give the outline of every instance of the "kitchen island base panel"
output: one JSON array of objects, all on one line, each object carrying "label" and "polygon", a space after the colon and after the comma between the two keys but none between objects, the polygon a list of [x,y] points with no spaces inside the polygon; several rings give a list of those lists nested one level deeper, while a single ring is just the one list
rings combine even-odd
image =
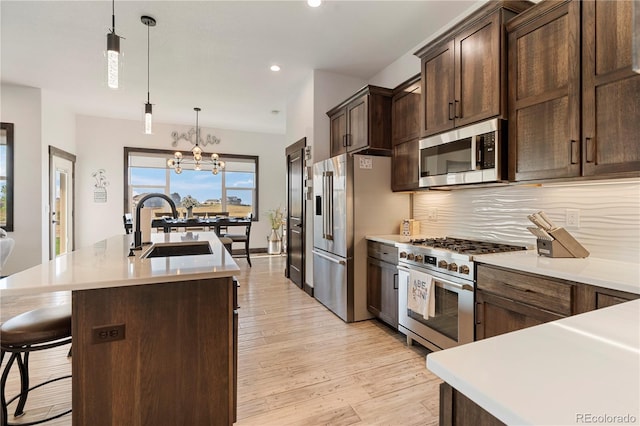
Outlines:
[{"label": "kitchen island base panel", "polygon": [[229,425],[233,423],[235,405],[234,364],[233,356],[236,339],[234,328],[233,294],[235,286],[231,277],[112,288],[74,291],[72,295],[73,371],[73,426],[126,424],[130,426],[156,424]]},{"label": "kitchen island base panel", "polygon": [[505,426],[505,424],[493,416],[446,382],[440,384],[440,411],[439,426]]}]

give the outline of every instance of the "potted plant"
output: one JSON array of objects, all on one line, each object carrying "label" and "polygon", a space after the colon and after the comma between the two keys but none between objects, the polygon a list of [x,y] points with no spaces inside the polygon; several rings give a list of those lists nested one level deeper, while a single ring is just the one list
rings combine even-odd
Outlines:
[{"label": "potted plant", "polygon": [[193,207],[199,206],[200,204],[197,200],[190,195],[187,195],[182,199],[181,204],[185,209],[186,207],[186,218],[188,219],[193,217]]},{"label": "potted plant", "polygon": [[281,237],[278,231],[279,231],[282,225],[284,217],[285,216],[279,206],[278,208],[268,211],[271,228],[271,233],[268,237],[268,254],[279,254],[281,251]]}]

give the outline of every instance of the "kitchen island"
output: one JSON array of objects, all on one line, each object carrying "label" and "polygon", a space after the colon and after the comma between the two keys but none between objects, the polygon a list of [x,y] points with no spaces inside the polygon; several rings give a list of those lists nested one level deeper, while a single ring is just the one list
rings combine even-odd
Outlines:
[{"label": "kitchen island", "polygon": [[564,425],[579,424],[640,424],[640,299],[494,337],[427,355],[427,368],[444,380],[441,388],[440,425],[454,424]]},{"label": "kitchen island", "polygon": [[208,241],[212,254],[204,254],[142,258],[142,250],[129,257],[132,235],[116,236],[0,280],[0,290],[3,295],[24,295],[58,291],[72,291],[72,333],[73,337],[72,380],[73,425],[154,424],[230,425],[234,422],[236,399],[237,313],[236,308],[236,288],[233,278],[240,270],[215,233],[189,233],[152,234],[152,242],[157,245]]}]

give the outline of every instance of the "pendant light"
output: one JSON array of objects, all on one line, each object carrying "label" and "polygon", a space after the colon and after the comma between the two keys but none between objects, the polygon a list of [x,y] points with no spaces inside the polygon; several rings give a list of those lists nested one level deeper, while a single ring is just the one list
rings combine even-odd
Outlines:
[{"label": "pendant light", "polygon": [[109,88],[117,89],[119,85],[119,71],[120,37],[115,32],[115,0],[112,0],[112,27],[110,31],[107,35],[107,83]]},{"label": "pendant light", "polygon": [[148,59],[147,68],[147,101],[145,105],[144,124],[145,134],[152,134],[152,105],[150,102],[150,91],[149,87],[150,75],[150,39],[149,28],[156,25],[156,20],[149,16],[142,16],[141,19],[142,23],[147,26],[148,38],[147,55]]},{"label": "pendant light", "polygon": [[226,165],[225,162],[220,160],[220,156],[216,153],[211,155],[211,160],[203,159],[203,152],[200,146],[200,136],[199,119],[198,119],[201,108],[195,106],[194,110],[196,114],[195,141],[189,141],[194,144],[194,146],[191,151],[193,156],[192,159],[184,157],[180,151],[176,151],[173,158],[167,159],[167,166],[174,169],[177,174],[181,174],[183,170],[183,165],[189,165],[193,167],[193,170],[200,171],[203,165],[210,165],[212,173],[215,175],[224,170]]}]

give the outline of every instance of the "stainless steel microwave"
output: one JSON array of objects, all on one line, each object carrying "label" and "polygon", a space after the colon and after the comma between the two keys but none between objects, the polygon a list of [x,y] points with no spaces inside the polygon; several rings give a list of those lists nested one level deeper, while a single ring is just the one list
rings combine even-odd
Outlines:
[{"label": "stainless steel microwave", "polygon": [[419,145],[420,161],[419,168],[420,176],[419,183],[421,187],[447,186],[489,182],[499,182],[506,178],[506,120],[493,119],[460,128],[420,140]]}]

